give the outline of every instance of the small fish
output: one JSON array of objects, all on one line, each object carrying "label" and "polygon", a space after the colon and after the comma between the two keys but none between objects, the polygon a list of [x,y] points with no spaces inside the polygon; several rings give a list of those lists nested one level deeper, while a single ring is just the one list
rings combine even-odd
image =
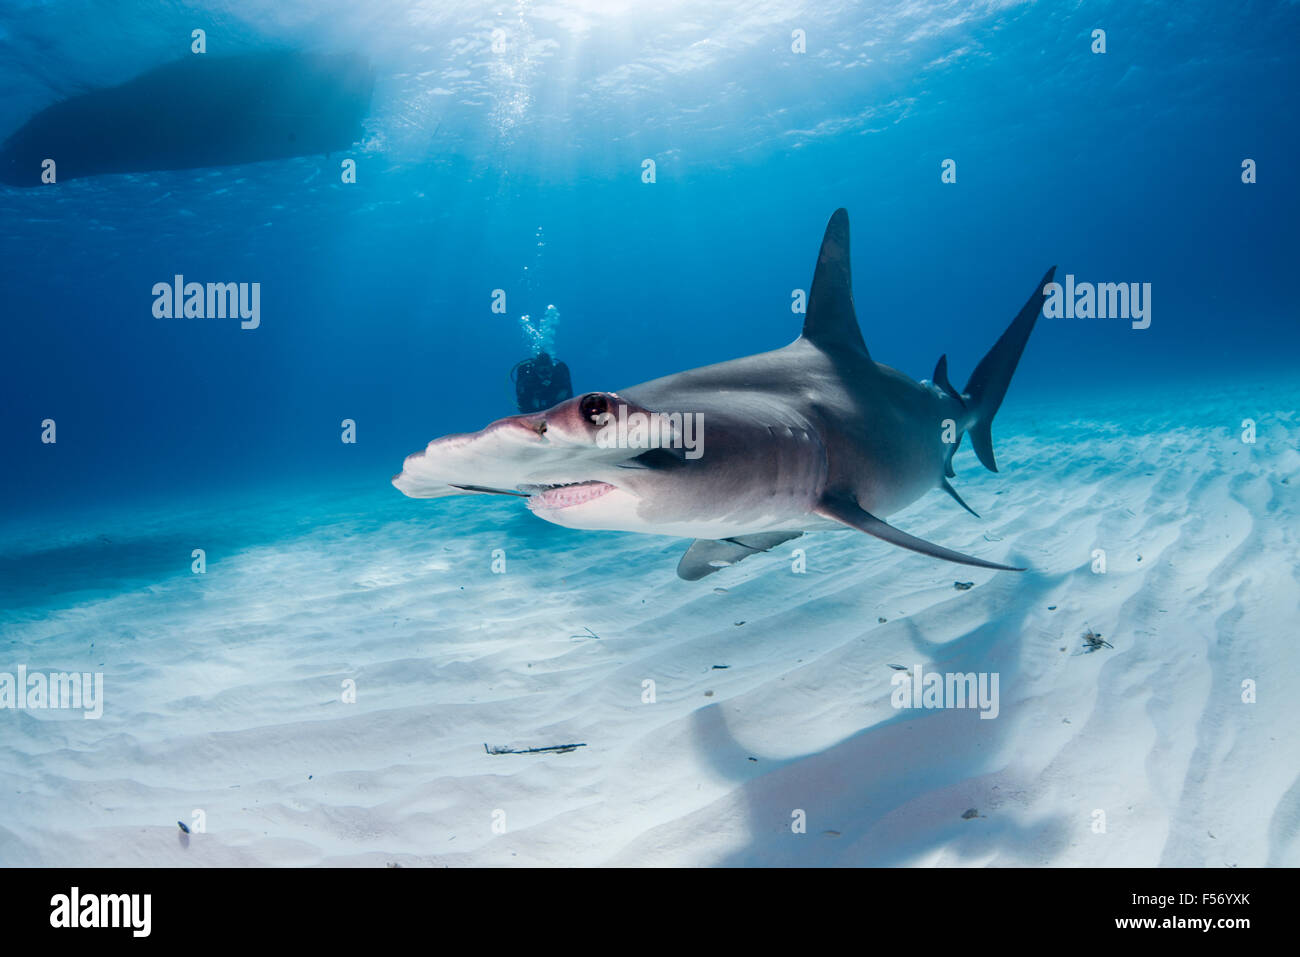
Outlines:
[{"label": "small fish", "polygon": [[968,582],[954,581],[954,588],[961,591],[968,590],[973,587],[974,582]]},{"label": "small fish", "polygon": [[190,828],[183,822],[178,820],[177,823],[180,830],[186,834],[191,833]]}]

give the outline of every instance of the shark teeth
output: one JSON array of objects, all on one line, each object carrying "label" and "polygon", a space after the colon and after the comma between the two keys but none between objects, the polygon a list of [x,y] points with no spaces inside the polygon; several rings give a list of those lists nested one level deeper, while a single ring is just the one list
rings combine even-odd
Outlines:
[{"label": "shark teeth", "polygon": [[521,489],[531,493],[527,504],[530,509],[535,510],[543,509],[552,510],[567,508],[586,503],[602,496],[613,490],[614,486],[607,483],[596,481],[583,482],[544,486],[528,486]]}]

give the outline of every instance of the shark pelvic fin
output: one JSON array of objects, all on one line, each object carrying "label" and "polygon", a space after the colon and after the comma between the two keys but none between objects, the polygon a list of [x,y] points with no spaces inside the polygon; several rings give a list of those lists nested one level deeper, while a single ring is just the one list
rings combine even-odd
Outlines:
[{"label": "shark pelvic fin", "polygon": [[864,510],[851,499],[844,496],[825,497],[815,510],[817,514],[874,536],[895,545],[937,558],[961,564],[1000,570],[1021,571],[1026,569],[991,562],[948,549],[916,537],[892,526]]},{"label": "shark pelvic fin", "polygon": [[959,505],[976,518],[980,517],[960,496],[947,480],[946,477],[941,480],[941,486]]},{"label": "shark pelvic fin", "polygon": [[849,224],[847,211],[841,207],[833,213],[826,228],[820,249],[808,301],[802,337],[825,351],[850,352],[863,359],[869,359],[869,354],[861,333],[855,311],[851,286]]},{"label": "shark pelvic fin", "polygon": [[803,534],[803,532],[771,532],[719,540],[696,539],[681,558],[677,567],[677,575],[684,580],[693,581],[701,579],[723,568],[736,563],[751,555],[768,550]]}]

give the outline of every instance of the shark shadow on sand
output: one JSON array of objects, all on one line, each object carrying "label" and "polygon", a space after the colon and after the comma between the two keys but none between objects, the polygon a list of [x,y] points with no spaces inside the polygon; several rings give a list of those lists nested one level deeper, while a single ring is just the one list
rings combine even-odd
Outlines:
[{"label": "shark shadow on sand", "polygon": [[[723,866],[904,866],[942,849],[978,864],[993,856],[1001,863],[1037,864],[1053,860],[1083,825],[1060,814],[1025,822],[1017,820],[1017,791],[1033,791],[1035,780],[1017,778],[1006,768],[1017,738],[1035,718],[1035,705],[1010,692],[1022,678],[1023,640],[1028,612],[1060,585],[1059,577],[1032,574],[1014,584],[1018,614],[999,613],[943,643],[928,643],[915,623],[905,622],[913,649],[927,656],[926,669],[959,672],[997,671],[1002,691],[999,716],[985,721],[973,709],[902,710],[818,751],[782,759],[746,747],[733,735],[725,702],[701,707],[686,719],[701,756],[716,775],[737,785],[730,795],[642,836],[618,858],[638,861],[645,850],[687,846],[694,834],[724,832],[735,808],[742,811],[748,844],[712,863]],[[790,826],[795,808],[806,812],[807,833],[795,834]],[[1005,608],[1005,596],[990,582],[989,608]],[[975,820],[962,817],[970,806],[980,811]]]}]

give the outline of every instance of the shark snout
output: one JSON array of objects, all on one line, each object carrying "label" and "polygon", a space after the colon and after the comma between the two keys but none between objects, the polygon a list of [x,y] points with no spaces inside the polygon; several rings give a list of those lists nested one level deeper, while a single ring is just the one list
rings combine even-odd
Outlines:
[{"label": "shark snout", "polygon": [[427,447],[406,457],[401,471],[390,480],[398,490],[411,497],[427,498],[464,493],[465,486],[483,486],[511,489],[518,483],[522,464],[534,459],[548,443],[546,420],[542,413],[504,418],[492,423],[478,432],[454,434],[430,442]]},{"label": "shark snout", "polygon": [[595,440],[597,426],[584,420],[580,402],[571,399],[543,412],[515,415],[495,421],[478,432],[449,435],[429,443],[427,447],[406,457],[401,471],[390,480],[397,489],[409,497],[426,498],[485,491],[519,495],[522,489],[593,481],[628,456],[625,451],[602,449]]}]

